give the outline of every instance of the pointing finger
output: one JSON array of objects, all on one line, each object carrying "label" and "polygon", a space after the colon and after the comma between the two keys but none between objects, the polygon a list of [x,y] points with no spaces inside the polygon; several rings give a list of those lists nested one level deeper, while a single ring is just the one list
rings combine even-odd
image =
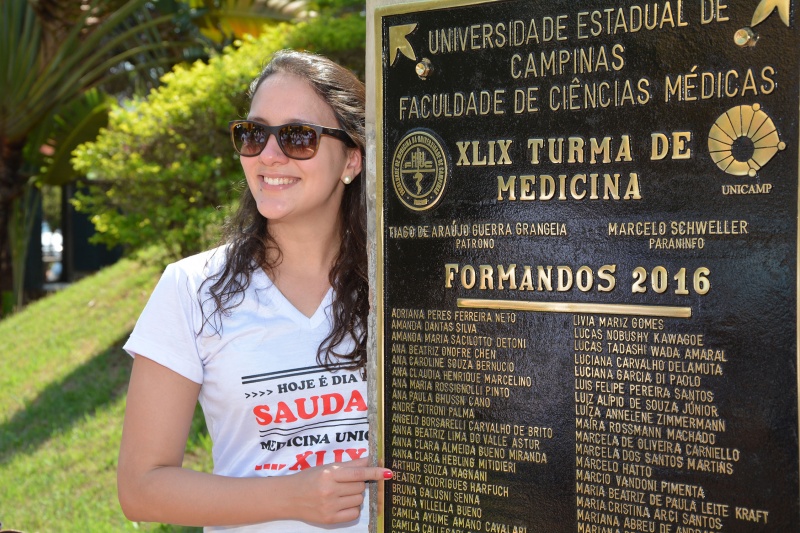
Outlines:
[{"label": "pointing finger", "polygon": [[392,478],[393,472],[389,469],[378,467],[350,467],[349,466],[337,470],[338,478],[340,481],[347,482],[379,480],[387,480]]}]

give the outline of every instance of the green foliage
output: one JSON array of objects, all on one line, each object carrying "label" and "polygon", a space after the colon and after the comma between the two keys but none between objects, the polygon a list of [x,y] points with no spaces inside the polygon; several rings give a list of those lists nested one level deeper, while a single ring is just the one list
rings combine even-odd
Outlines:
[{"label": "green foliage", "polygon": [[259,37],[264,30],[264,26],[271,26],[278,22],[285,22],[293,20],[302,14],[306,7],[306,1],[282,0],[184,0],[196,15],[194,22],[205,37],[211,39],[213,43],[229,44],[247,34]]},{"label": "green foliage", "polygon": [[241,167],[230,145],[226,122],[246,114],[244,92],[269,57],[284,41],[287,27],[279,26],[267,31],[258,38],[245,38],[238,48],[213,58],[206,64],[198,62],[190,67],[177,67],[162,79],[162,86],[150,93],[147,98],[133,101],[112,110],[109,125],[94,142],[82,145],[74,153],[73,166],[88,177],[88,192],[76,195],[76,208],[89,214],[98,231],[96,241],[111,246],[121,244],[137,249],[157,242],[164,243],[174,256],[184,256],[207,248],[218,239],[217,231],[225,214],[223,207],[229,205],[238,194],[236,185],[242,181]]},{"label": "green foliage", "polygon": [[41,122],[28,138],[25,148],[23,170],[34,177],[33,181],[37,186],[48,185],[64,185],[73,181],[78,177],[71,164],[71,152],[80,144],[95,139],[100,129],[107,125],[109,110],[114,99],[95,88],[88,90],[79,97],[63,106],[46,121]]},{"label": "green foliage", "polygon": [[[18,142],[23,140],[60,105],[76,98],[86,89],[106,80],[111,69],[140,55],[144,55],[161,47],[159,42],[143,41],[147,31],[169,20],[169,15],[152,19],[117,32],[127,18],[144,4],[144,0],[130,0],[119,6],[94,26],[90,10],[80,11],[78,17],[63,34],[49,35],[50,27],[46,26],[36,13],[31,2],[20,0],[0,1],[0,109],[0,139]],[[55,36],[60,40],[56,43],[48,41]],[[157,62],[143,65],[154,66]]]},{"label": "green foliage", "polygon": [[365,2],[357,0],[320,0],[309,4],[317,9],[319,15],[296,25],[286,43],[287,47],[302,50],[306,50],[321,54],[350,69],[363,80],[365,71],[365,39],[366,33]]}]

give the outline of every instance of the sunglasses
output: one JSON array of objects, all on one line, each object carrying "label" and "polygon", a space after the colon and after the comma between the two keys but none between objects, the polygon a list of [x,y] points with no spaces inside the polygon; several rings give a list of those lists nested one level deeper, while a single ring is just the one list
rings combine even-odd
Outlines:
[{"label": "sunglasses", "polygon": [[356,147],[355,143],[344,130],[303,123],[296,123],[273,126],[269,126],[258,122],[245,120],[238,120],[229,122],[229,127],[234,147],[237,153],[245,157],[251,157],[258,156],[265,148],[270,136],[274,135],[281,150],[287,157],[297,160],[306,160],[314,157],[318,149],[322,135],[327,135],[338,139],[351,147]]}]

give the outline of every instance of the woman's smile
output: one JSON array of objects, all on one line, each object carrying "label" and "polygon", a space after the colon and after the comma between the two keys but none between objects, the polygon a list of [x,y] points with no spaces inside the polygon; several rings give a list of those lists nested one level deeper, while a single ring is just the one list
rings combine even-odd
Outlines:
[{"label": "woman's smile", "polygon": [[281,176],[259,175],[263,182],[266,186],[271,187],[285,188],[296,183],[300,181],[299,178],[286,176]]}]

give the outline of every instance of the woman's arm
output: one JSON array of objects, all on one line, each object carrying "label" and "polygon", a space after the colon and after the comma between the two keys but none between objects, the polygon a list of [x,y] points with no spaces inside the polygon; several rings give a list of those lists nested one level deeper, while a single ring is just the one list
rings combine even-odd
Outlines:
[{"label": "woman's arm", "polygon": [[264,478],[233,478],[198,472],[182,468],[183,455],[200,386],[146,357],[136,355],[129,387],[118,469],[118,494],[123,511],[130,520],[159,522],[198,526],[247,524],[278,520],[300,520],[313,523],[330,524],[355,520],[359,515],[366,481],[384,479],[388,469],[367,466],[366,459],[311,468],[293,475]]}]

